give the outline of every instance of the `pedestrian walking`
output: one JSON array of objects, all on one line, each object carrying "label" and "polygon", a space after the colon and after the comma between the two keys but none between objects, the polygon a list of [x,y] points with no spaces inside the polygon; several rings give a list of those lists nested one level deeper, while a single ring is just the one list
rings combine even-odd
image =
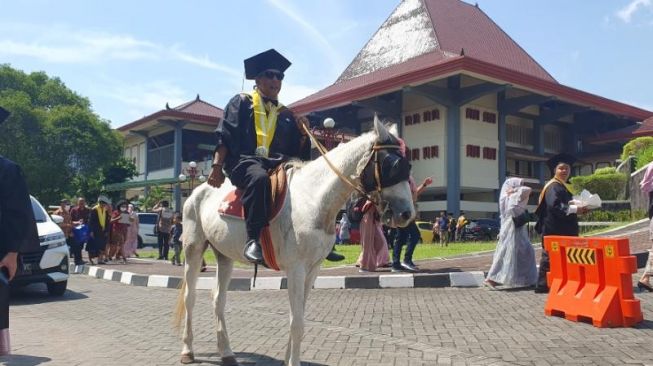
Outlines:
[{"label": "pedestrian walking", "polygon": [[343,213],[340,221],[339,224],[338,236],[339,238],[338,240],[339,244],[350,244],[350,232],[351,224],[348,218],[347,213]]},{"label": "pedestrian walking", "polygon": [[129,204],[127,212],[129,216],[130,223],[127,232],[125,242],[123,248],[123,252],[126,258],[133,256],[138,257],[137,251],[138,247],[138,241],[139,221],[138,214],[133,204]]},{"label": "pedestrian walking", "polygon": [[82,258],[82,251],[90,238],[88,234],[90,230],[89,226],[90,210],[86,205],[86,201],[83,197],[79,197],[77,201],[77,205],[70,210],[71,217],[74,227],[73,233],[78,232],[86,235],[75,235],[75,247],[72,248],[72,254],[75,259],[75,265],[81,265],[85,264]]},{"label": "pedestrian walking", "polygon": [[537,270],[534,250],[529,239],[526,225],[529,217],[526,208],[531,188],[523,186],[523,180],[519,178],[509,178],[504,183],[501,190],[499,202],[499,209],[501,224],[498,243],[494,254],[492,264],[485,282],[487,286],[494,288],[499,285],[510,287],[523,287],[535,285],[537,278]]},{"label": "pedestrian walking", "polygon": [[362,249],[357,262],[360,268],[360,272],[374,272],[379,267],[385,266],[389,261],[389,253],[387,244],[380,221],[380,216],[375,205],[369,200],[365,202],[362,209],[363,217],[360,224],[361,244]]},{"label": "pedestrian walking", "polygon": [[157,224],[156,225],[159,251],[159,260],[168,260],[170,234],[172,226],[173,212],[169,207],[169,202],[166,200],[162,200],[153,207],[153,212],[158,214]]},{"label": "pedestrian walking", "polygon": [[441,247],[448,246],[448,227],[449,221],[446,215],[446,211],[442,211],[440,216],[438,219],[438,226],[439,230],[440,242]]},{"label": "pedestrian walking", "polygon": [[62,199],[60,202],[60,207],[52,213],[55,215],[61,216],[63,218],[63,222],[59,224],[66,238],[66,242],[73,257],[75,265],[82,263],[81,253],[81,249],[78,248],[78,244],[74,237],[73,232],[73,222],[71,212],[71,207],[70,203],[68,199]]},{"label": "pedestrian walking", "polygon": [[110,206],[111,200],[104,195],[100,195],[98,198],[97,203],[90,212],[89,223],[90,239],[86,246],[90,264],[95,264],[93,260],[95,258],[98,264],[106,264],[106,253],[105,249],[109,239],[110,227]]},{"label": "pedestrian walking", "polygon": [[171,231],[172,241],[173,250],[172,265],[177,265],[181,266],[182,264],[180,257],[181,252],[182,248],[182,232],[183,234],[182,218],[180,213],[176,212],[173,219],[173,223]]},{"label": "pedestrian walking", "polygon": [[113,211],[111,218],[111,230],[107,256],[110,261],[122,259],[123,264],[126,264],[126,258],[123,251],[128,229],[130,225],[129,214],[127,211],[127,207],[128,203],[125,201],[120,201],[117,206],[117,209]]},{"label": "pedestrian walking", "polygon": [[[554,156],[546,162],[553,177],[550,181],[546,183],[539,197],[536,213],[538,220],[536,224],[536,231],[542,235],[542,244],[544,244],[544,237],[550,235],[579,236],[579,230],[577,214],[583,214],[589,211],[586,207],[579,207],[572,200],[572,194],[567,186],[567,182],[571,174],[571,168],[576,159],[571,155],[563,153]],[[535,290],[536,293],[549,293],[546,275],[550,268],[549,253],[543,248],[542,251],[537,282]]]},{"label": "pedestrian walking", "polygon": [[[401,228],[397,228],[397,236],[393,248],[393,255],[392,272],[402,272],[406,271],[415,272],[419,269],[413,262],[412,257],[420,238],[420,233],[415,221],[414,219],[405,227]],[[432,183],[432,178],[428,177],[418,186],[416,186],[413,177],[409,176],[409,182],[414,204],[417,205],[417,199],[424,189]],[[403,262],[400,260],[402,248],[406,244],[406,249]]]},{"label": "pedestrian walking", "polygon": [[452,213],[448,213],[448,241],[451,242],[455,242],[456,240],[456,231],[457,221],[454,217]]}]

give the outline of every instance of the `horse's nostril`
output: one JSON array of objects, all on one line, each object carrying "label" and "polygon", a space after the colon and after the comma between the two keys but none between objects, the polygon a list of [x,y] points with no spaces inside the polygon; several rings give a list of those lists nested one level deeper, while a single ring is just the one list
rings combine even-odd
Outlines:
[{"label": "horse's nostril", "polygon": [[411,215],[410,211],[405,211],[401,213],[401,218],[405,220],[409,220],[411,216]]}]

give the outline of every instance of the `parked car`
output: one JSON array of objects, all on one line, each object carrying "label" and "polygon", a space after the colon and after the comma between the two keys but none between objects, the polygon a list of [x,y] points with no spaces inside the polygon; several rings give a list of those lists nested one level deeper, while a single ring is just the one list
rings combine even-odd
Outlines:
[{"label": "parked car", "polygon": [[475,220],[470,220],[469,224],[465,228],[463,235],[463,240],[480,241],[487,241],[496,240],[498,236],[500,229],[500,221],[493,219],[473,219]]},{"label": "parked car", "polygon": [[420,234],[420,243],[433,243],[433,233],[432,231],[433,223],[425,221],[416,221],[416,224],[419,230]]},{"label": "parked car", "polygon": [[44,208],[34,197],[30,196],[33,211],[37,227],[39,244],[33,243],[27,247],[38,248],[38,250],[29,252],[19,252],[16,276],[11,280],[11,286],[19,287],[34,283],[45,283],[49,294],[55,296],[61,296],[66,292],[69,269],[69,251],[64,233],[57,224],[63,222],[63,218],[55,215],[51,218]]},{"label": "parked car", "polygon": [[158,243],[157,236],[155,233],[155,228],[158,216],[158,214],[154,213],[144,213],[139,212],[138,215],[139,220],[138,243],[138,248],[149,246],[158,247]]}]

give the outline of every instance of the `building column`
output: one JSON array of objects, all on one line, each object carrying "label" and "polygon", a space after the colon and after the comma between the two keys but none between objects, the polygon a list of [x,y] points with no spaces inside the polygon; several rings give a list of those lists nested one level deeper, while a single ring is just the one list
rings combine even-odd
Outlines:
[{"label": "building column", "polygon": [[[499,143],[498,160],[498,175],[499,189],[495,192],[497,192],[497,203],[498,201],[499,193],[502,186],[506,178],[507,161],[506,146],[506,115],[501,108],[498,108],[498,139]],[[505,92],[500,92],[498,95],[498,105],[502,105],[505,100]]]},{"label": "building column", "polygon": [[[536,121],[534,121],[533,126],[534,140],[533,138],[534,146],[534,153],[540,156],[544,156],[544,137],[543,124]],[[540,161],[535,163],[535,174],[539,181],[543,185],[544,183],[544,174],[545,162]]]},{"label": "building column", "polygon": [[[461,181],[460,177],[461,153],[461,132],[460,105],[455,104],[447,106],[447,119],[446,124],[447,146],[447,211],[452,213],[457,217],[460,212],[460,203]],[[460,75],[456,75],[448,78],[448,89],[453,90],[460,89]]]},{"label": "building column", "polygon": [[[175,179],[179,176],[181,172],[182,158],[182,131],[183,123],[177,123],[174,127],[174,145],[173,176]],[[173,191],[174,191],[175,211],[181,211],[181,186],[178,181],[174,186]]]},{"label": "building column", "polygon": [[[143,173],[144,177],[144,181],[147,182],[149,173],[149,169],[148,165],[149,157],[148,159],[149,153],[149,137],[147,134],[143,136],[145,141],[144,145],[145,145],[143,161],[144,163],[144,171]],[[149,186],[145,184],[144,191],[144,196],[147,197],[149,193]]]}]

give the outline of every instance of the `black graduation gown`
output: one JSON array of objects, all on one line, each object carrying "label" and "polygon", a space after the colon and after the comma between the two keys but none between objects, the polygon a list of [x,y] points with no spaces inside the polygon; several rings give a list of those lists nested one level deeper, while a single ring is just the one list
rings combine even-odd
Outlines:
[{"label": "black graduation gown", "polygon": [[89,229],[93,234],[93,238],[88,241],[87,250],[90,257],[95,257],[99,255],[101,251],[105,249],[109,238],[111,213],[108,209],[105,216],[105,223],[104,230],[100,224],[99,216],[95,207],[90,210],[89,225]]},{"label": "black graduation gown", "polygon": [[279,112],[275,132],[270,145],[268,158],[255,157],[255,152],[257,145],[253,108],[253,104],[249,95],[244,93],[234,96],[225,107],[223,120],[215,130],[217,137],[217,147],[226,146],[228,150],[223,169],[228,176],[241,159],[257,159],[263,161],[265,166],[269,169],[291,158],[310,160],[310,144],[307,140],[302,149],[299,142],[301,135],[293,115],[287,108],[282,108]]},{"label": "black graduation gown", "polygon": [[0,259],[8,252],[34,252],[39,250],[39,245],[38,233],[27,186],[22,171],[18,165],[12,161],[0,156]]},{"label": "black graduation gown", "polygon": [[544,199],[540,203],[535,213],[539,216],[536,228],[543,236],[552,235],[578,236],[579,232],[578,218],[576,214],[567,214],[569,206],[568,202],[572,199],[572,194],[568,191],[566,187],[558,182],[553,182],[546,191]]}]

